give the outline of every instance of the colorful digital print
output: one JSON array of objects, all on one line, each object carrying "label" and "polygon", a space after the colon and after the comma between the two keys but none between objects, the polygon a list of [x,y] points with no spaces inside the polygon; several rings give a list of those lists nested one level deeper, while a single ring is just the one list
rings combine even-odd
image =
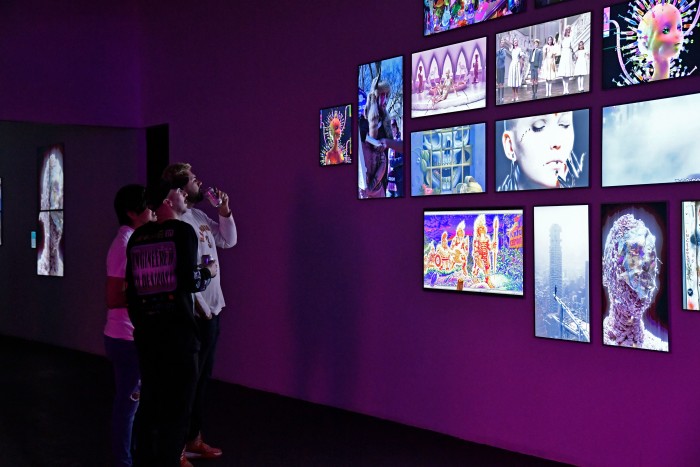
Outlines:
[{"label": "colorful digital print", "polygon": [[39,233],[37,267],[37,274],[47,276],[63,276],[64,272],[63,249],[63,232],[64,182],[63,159],[64,150],[62,144],[57,144],[44,148],[40,148],[38,152],[39,170]]},{"label": "colorful digital print", "polygon": [[485,123],[476,124],[411,133],[411,196],[481,193],[486,191],[485,130]]},{"label": "colorful digital print", "polygon": [[359,143],[358,158],[358,197],[362,199],[404,197],[404,148],[402,135],[403,127],[403,60],[401,56],[389,59],[370,63],[359,67],[358,85],[359,89],[358,122]]},{"label": "colorful digital print", "polygon": [[[602,155],[602,186],[620,186],[700,181],[700,169],[697,162],[700,155],[700,147],[696,143],[694,136],[700,134],[700,121],[697,117],[697,110],[700,106],[700,94],[688,95],[603,108]],[[682,135],[673,129],[675,123],[682,123]]]},{"label": "colorful digital print", "polygon": [[680,0],[637,0],[615,4],[603,10],[603,88],[610,88],[683,77],[696,73],[700,55],[700,46],[692,39],[692,35],[697,26],[699,12],[696,1]]},{"label": "colorful digital print", "polygon": [[590,342],[589,270],[588,205],[575,205],[573,206],[548,206],[534,207],[535,273],[535,333],[537,337],[585,342]]},{"label": "colorful digital print", "polygon": [[423,288],[428,289],[514,295],[523,295],[523,210],[453,211],[426,211],[424,213],[424,270]]},{"label": "colorful digital print", "polygon": [[700,201],[687,201],[682,203],[682,220],[683,262],[682,266],[683,274],[683,309],[688,310],[696,311],[700,310],[700,305],[698,295],[700,292],[700,271],[697,266],[700,265],[700,246],[698,245],[700,236]]},{"label": "colorful digital print", "polygon": [[486,37],[412,54],[412,77],[411,114],[412,118],[481,108],[485,107],[486,91]]},{"label": "colorful digital print", "polygon": [[352,162],[352,120],[351,105],[347,105],[334,107],[320,110],[320,128],[319,132],[320,166],[330,165],[349,164]]},{"label": "colorful digital print", "polygon": [[602,261],[603,341],[605,345],[630,347],[667,352],[669,348],[668,304],[666,278],[666,203],[641,203],[637,204],[613,204],[601,206],[601,217],[603,256]]},{"label": "colorful digital print", "polygon": [[590,29],[591,13],[585,13],[500,33],[496,35],[496,104],[500,105],[590,91]]},{"label": "colorful digital print", "polygon": [[430,35],[505,16],[525,11],[526,0],[499,0],[495,1],[489,0],[424,0],[424,36]]},{"label": "colorful digital print", "polygon": [[511,191],[585,187],[589,187],[589,109],[582,109],[514,119],[496,122],[496,139],[495,143],[496,165],[496,191]]}]

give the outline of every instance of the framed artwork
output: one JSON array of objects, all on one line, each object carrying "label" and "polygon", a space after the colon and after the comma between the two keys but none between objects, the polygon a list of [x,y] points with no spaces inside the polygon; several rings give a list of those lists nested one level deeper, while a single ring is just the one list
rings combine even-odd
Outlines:
[{"label": "framed artwork", "polygon": [[590,342],[589,242],[589,205],[572,205],[570,206],[534,206],[535,281],[535,333],[536,337],[583,342]]},{"label": "framed artwork", "polygon": [[523,296],[523,209],[499,209],[497,210],[424,210],[424,255],[423,288],[427,290],[440,290]]},{"label": "framed artwork", "polygon": [[481,193],[486,192],[486,176],[485,123],[480,123],[411,133],[411,196],[418,196]]},{"label": "framed artwork", "polygon": [[486,37],[463,42],[412,54],[411,118],[433,115],[476,109],[485,107],[486,93]]},{"label": "framed artwork", "polygon": [[359,132],[358,157],[358,199],[404,197],[404,149],[402,136],[403,126],[403,58],[400,56],[359,66],[358,81],[358,128]]},{"label": "framed artwork", "polygon": [[602,263],[602,279],[603,341],[605,345],[637,348],[665,352],[669,352],[669,315],[667,291],[667,206],[665,202],[650,203],[606,204],[601,205],[602,243],[603,252]]},{"label": "framed artwork", "polygon": [[700,120],[695,116],[700,105],[700,94],[688,95],[613,106],[603,108],[602,150],[602,183],[603,187],[669,183],[692,182],[700,181],[700,170],[697,161],[700,156],[700,148],[692,137],[680,137],[674,126],[681,124],[683,128],[683,135],[695,135],[700,133]]},{"label": "framed artwork", "polygon": [[352,163],[352,108],[350,104],[333,107],[320,110],[319,149],[320,157],[319,161],[321,166],[348,164]]},{"label": "framed artwork", "polygon": [[588,12],[496,34],[496,105],[501,105],[590,91],[591,12]]},{"label": "framed artwork", "polygon": [[64,234],[63,230],[64,186],[64,176],[63,163],[64,149],[62,144],[56,144],[44,148],[40,148],[38,152],[39,184],[39,208],[37,250],[37,274],[45,276],[64,276]]},{"label": "framed artwork", "polygon": [[700,290],[700,276],[698,266],[700,263],[700,249],[698,245],[698,232],[700,232],[700,201],[684,201],[681,206],[682,208],[682,252],[683,290],[682,288],[683,304],[682,302],[683,309],[688,310],[696,311],[700,310],[700,305],[698,297]]},{"label": "framed artwork", "polygon": [[559,96],[590,91],[590,52],[591,12],[584,13],[496,34],[496,104],[500,105]]},{"label": "framed artwork", "polygon": [[515,191],[562,188],[589,187],[589,109],[582,109],[504,120],[496,122],[496,132],[495,151],[496,191]]},{"label": "framed artwork", "polygon": [[619,3],[603,8],[603,88],[611,88],[689,76],[697,72],[697,67],[700,63],[700,43],[696,43],[692,38],[693,32],[697,29],[699,12],[697,2],[685,0],[670,1],[663,0],[631,1]]},{"label": "framed artwork", "polygon": [[505,0],[491,1],[477,0],[465,2],[451,2],[447,0],[423,0],[424,6],[423,28],[425,36],[460,28],[473,24],[525,11],[526,5],[526,0]]}]

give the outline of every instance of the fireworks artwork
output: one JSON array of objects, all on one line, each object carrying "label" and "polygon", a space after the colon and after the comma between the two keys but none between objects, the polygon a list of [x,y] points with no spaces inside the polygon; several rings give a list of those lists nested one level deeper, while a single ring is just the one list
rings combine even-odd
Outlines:
[{"label": "fireworks artwork", "polygon": [[503,210],[457,211],[424,211],[424,255],[423,288],[427,290],[446,290],[523,296],[523,211],[519,209]]},{"label": "fireworks artwork", "polygon": [[352,117],[352,106],[349,104],[320,110],[319,148],[320,166],[347,164],[352,163],[352,131],[351,127]]},{"label": "fireworks artwork", "polygon": [[603,87],[608,88],[631,85],[667,79],[685,77],[697,73],[698,51],[693,36],[698,20],[699,10],[695,0],[635,0],[605,7],[603,18]]}]

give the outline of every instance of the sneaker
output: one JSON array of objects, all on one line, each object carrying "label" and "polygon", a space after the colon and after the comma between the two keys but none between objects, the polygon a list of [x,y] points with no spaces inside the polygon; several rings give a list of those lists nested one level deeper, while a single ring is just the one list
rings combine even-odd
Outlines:
[{"label": "sneaker", "polygon": [[186,458],[185,454],[185,450],[183,448],[180,459],[180,467],[194,467],[192,463]]},{"label": "sneaker", "polygon": [[193,458],[212,459],[220,457],[222,454],[222,450],[211,446],[205,443],[202,439],[201,433],[194,439],[186,444],[185,450],[188,455]]}]

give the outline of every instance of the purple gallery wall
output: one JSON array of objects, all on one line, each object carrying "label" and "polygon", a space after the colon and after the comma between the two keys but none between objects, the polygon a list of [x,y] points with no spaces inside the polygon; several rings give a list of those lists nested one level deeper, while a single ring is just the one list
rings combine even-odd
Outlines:
[{"label": "purple gallery wall", "polygon": [[[574,1],[536,10],[529,0],[527,13],[427,38],[421,36],[422,2],[360,0],[351,2],[294,2],[269,8],[261,4],[241,8],[222,1],[208,1],[194,7],[180,0],[166,10],[150,4],[143,9],[149,41],[144,57],[145,124],[171,123],[171,159],[191,161],[201,179],[229,190],[239,230],[239,246],[222,254],[222,278],[227,301],[215,375],[224,380],[434,430],[469,440],[581,465],[697,465],[700,453],[699,353],[700,314],[680,311],[680,200],[700,195],[697,185],[601,189],[601,106],[700,90],[700,77],[610,92],[601,91],[600,37],[603,1]],[[493,184],[494,121],[508,117],[591,107],[591,189],[551,192],[495,193],[492,184],[485,195],[357,201],[357,165],[322,168],[318,167],[318,109],[357,100],[357,65],[402,54],[407,68],[413,52],[487,35],[490,83],[494,82],[493,43],[496,32],[593,10],[592,93],[495,108],[493,86],[489,84],[487,109],[413,120],[405,107],[404,138],[412,131],[487,121],[487,180]],[[670,354],[602,346],[601,330],[600,202],[669,200],[669,243],[671,350]],[[526,277],[524,298],[434,293],[422,291],[422,209],[440,207],[493,207],[525,206]],[[532,206],[551,204],[590,203],[592,344],[580,344],[534,338]],[[652,122],[643,131],[674,130],[671,122]]]},{"label": "purple gallery wall", "polygon": [[[401,0],[338,2],[247,3],[175,0],[168,2],[137,2],[136,14],[123,20],[136,31],[120,31],[111,42],[94,23],[112,22],[111,8],[130,10],[132,2],[70,10],[70,19],[82,35],[63,30],[59,44],[76,47],[74,58],[86,53],[95,58],[94,43],[117,51],[97,68],[87,62],[73,63],[80,84],[63,64],[53,92],[43,91],[43,102],[22,92],[24,82],[40,90],[45,78],[36,78],[27,65],[17,77],[0,70],[0,80],[11,80],[11,93],[0,92],[0,118],[71,123],[170,125],[171,160],[189,160],[201,179],[229,191],[239,230],[239,245],[221,254],[222,281],[228,305],[224,313],[215,376],[222,380],[392,420],[491,445],[579,465],[696,465],[700,454],[700,402],[695,388],[699,387],[700,315],[680,310],[680,201],[700,195],[697,185],[600,188],[600,106],[699,91],[699,77],[615,91],[601,91],[599,41],[602,1],[572,1],[539,10],[528,0],[528,12],[424,39],[420,3]],[[357,201],[357,166],[318,167],[318,109],[357,100],[357,65],[402,54],[406,66],[413,52],[487,35],[490,59],[495,33],[593,9],[592,93],[495,108],[491,84],[486,109],[412,120],[405,108],[404,139],[413,131],[487,121],[487,180],[493,184],[494,120],[585,107],[591,108],[591,188],[552,192],[495,193],[492,184],[484,195]],[[602,346],[601,333],[601,253],[599,209],[601,202],[660,201],[669,202],[670,354]],[[421,290],[423,208],[513,207],[525,207],[525,292],[522,298],[432,293]],[[591,345],[534,338],[532,207],[536,205],[590,203]],[[61,301],[58,282],[37,281],[12,301],[12,312],[22,304],[18,297],[36,295],[23,310],[33,322],[52,312],[52,323],[74,332],[55,339],[55,329],[25,329],[16,317],[1,332],[97,352],[103,303],[63,295],[70,305],[60,307],[70,325],[61,325],[61,316],[45,300]],[[92,236],[76,237],[101,258],[115,226],[110,223]],[[51,36],[30,28],[34,13],[15,4],[13,14],[26,20],[25,28],[35,41]],[[2,55],[21,61],[32,49],[16,39],[17,52],[0,43]],[[683,126],[669,118],[639,131],[672,131]],[[92,216],[95,206],[74,195],[71,208]],[[61,63],[50,46],[33,61]],[[117,186],[93,186],[104,204]],[[21,215],[20,205],[8,202],[4,221]],[[118,80],[115,94],[100,87],[105,76]],[[117,164],[115,152],[99,154],[106,164]],[[75,267],[82,255],[68,255],[66,268]],[[6,257],[2,256],[5,291],[9,288]],[[24,265],[21,273],[31,282],[32,267]],[[486,68],[492,83],[495,67],[491,59]],[[81,178],[96,169],[87,164]],[[93,276],[90,287],[102,286]],[[52,2],[35,0],[38,7]]]},{"label": "purple gallery wall", "polygon": [[2,60],[0,70],[0,119],[65,124],[115,125],[132,127],[141,125],[140,91],[139,37],[137,1],[133,0],[121,0],[114,2],[96,2],[85,0],[62,2],[47,0],[7,0],[0,3],[0,56]]}]

